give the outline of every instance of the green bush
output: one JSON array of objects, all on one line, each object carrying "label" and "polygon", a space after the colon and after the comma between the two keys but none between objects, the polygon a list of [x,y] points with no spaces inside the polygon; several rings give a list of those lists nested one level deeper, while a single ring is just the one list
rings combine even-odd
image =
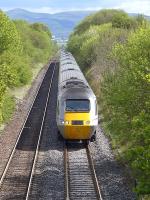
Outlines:
[{"label": "green bush", "polygon": [[[149,50],[150,42],[149,36],[150,32],[150,28],[146,29],[140,29],[135,33],[131,34],[126,44],[122,45],[117,45],[114,47],[113,54],[116,59],[118,63],[118,68],[114,74],[109,74],[111,79],[106,77],[102,85],[102,97],[101,101],[108,109],[105,111],[104,116],[111,136],[116,139],[117,146],[125,145],[129,148],[125,148],[123,153],[124,157],[128,162],[133,170],[133,174],[134,174],[138,184],[136,190],[140,194],[150,194],[150,186],[149,181],[147,177],[150,177],[150,155],[149,151],[150,143],[150,119],[149,115],[150,105],[150,98],[149,94],[150,88],[149,68],[150,64]],[[108,114],[109,116],[109,122],[108,119]]]},{"label": "green bush", "polygon": [[[113,25],[113,27],[122,28],[134,28],[138,26],[136,25],[141,23],[137,23],[137,19],[133,17],[129,17],[125,12],[121,10],[111,9],[104,9],[94,14],[87,17],[78,25],[75,28],[74,34],[81,34],[83,33],[90,28],[91,25],[100,25],[110,23],[114,24]],[[138,22],[142,22],[142,19],[139,18]]]},{"label": "green bush", "polygon": [[23,46],[23,55],[28,58],[28,59],[32,65],[34,65],[40,62],[41,63],[45,63],[53,52],[53,45],[51,39],[51,34],[47,27],[47,26],[44,25],[39,23],[31,24],[31,25],[26,22],[27,21],[17,20],[15,23],[18,31],[19,31],[21,38]]},{"label": "green bush", "polygon": [[134,19],[136,18],[133,18],[129,17],[127,13],[117,13],[113,16],[112,21],[112,26],[116,28],[122,28],[126,29],[137,28],[138,24],[138,22]]},{"label": "green bush", "polygon": [[18,53],[21,51],[22,45],[21,47],[20,35],[19,35],[17,30],[16,29],[15,25],[1,10],[0,13],[0,54],[1,54],[5,51],[9,51],[14,52],[14,54]]},{"label": "green bush", "polygon": [[[6,93],[8,88],[13,89],[11,88],[23,86],[27,84],[31,81],[32,77],[32,70],[37,64],[42,63],[46,63],[54,51],[56,45],[53,44],[51,40],[51,33],[46,25],[40,23],[30,24],[24,21],[19,20],[15,21],[10,20],[1,10],[0,13],[0,124],[9,118],[13,110],[13,98]],[[8,100],[5,99],[8,98]]]},{"label": "green bush", "polygon": [[7,94],[6,94],[3,99],[2,110],[2,122],[7,122],[11,117],[15,109],[15,101],[13,97]]},{"label": "green bush", "polygon": [[10,61],[9,56],[13,54],[14,56],[18,55],[21,51],[22,49],[20,37],[17,31],[13,22],[1,11],[0,12],[0,84],[0,105],[1,107],[1,102],[7,88],[8,87],[15,85],[15,76],[14,70],[15,66],[11,65],[10,64],[9,59]]},{"label": "green bush", "polygon": [[110,24],[104,24],[100,26],[92,26],[86,31],[82,34],[78,35],[74,34],[70,37],[70,39],[68,43],[68,50],[72,52],[76,58],[77,60],[77,61],[82,68],[82,69],[86,71],[96,59],[96,56],[95,49],[99,40],[101,40],[103,34],[113,26]]},{"label": "green bush", "polygon": [[110,136],[112,144],[119,154],[119,158],[124,162],[130,166],[134,178],[136,179],[137,183],[135,190],[139,196],[149,198],[150,190],[150,184],[149,180],[150,174],[150,106],[150,97],[149,93],[150,89],[150,36],[150,27],[148,22],[141,15],[134,18],[129,17],[125,12],[119,11],[112,11],[105,10],[92,15],[81,22],[75,29],[74,33],[69,37],[68,48],[76,58],[80,66],[84,71],[86,76],[90,82],[93,89],[96,93],[99,102],[100,114],[103,120],[102,126],[104,127],[106,133]]}]

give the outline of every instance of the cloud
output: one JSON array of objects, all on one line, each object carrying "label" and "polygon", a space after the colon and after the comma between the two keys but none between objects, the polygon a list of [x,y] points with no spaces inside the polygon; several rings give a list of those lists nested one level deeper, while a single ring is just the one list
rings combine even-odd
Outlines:
[{"label": "cloud", "polygon": [[[47,13],[55,13],[69,11],[82,11],[80,10],[86,11],[93,10],[97,11],[103,9],[107,9],[107,8],[111,9],[112,8],[116,9],[120,9],[124,10],[129,13],[139,13],[147,15],[150,15],[150,0],[108,0],[104,1],[98,0],[93,1],[89,0],[84,1],[76,0],[77,1],[69,0],[42,0],[43,4],[42,5],[38,3],[42,1],[41,0],[37,0],[37,4],[32,5],[26,4],[26,6],[24,5],[13,6],[9,5],[11,7],[5,6],[1,9],[5,10],[9,10],[17,7],[34,12]],[[29,1],[32,2],[34,1],[32,0],[26,0],[29,4]],[[17,2],[19,0],[13,0]],[[8,0],[11,1],[13,1],[12,0]]]},{"label": "cloud", "polygon": [[26,10],[39,13],[52,13],[50,14],[60,12],[63,10],[61,8],[57,8],[47,7],[42,7],[38,8],[23,8]]},{"label": "cloud", "polygon": [[[62,12],[71,11],[93,11],[91,10],[97,11],[103,9],[100,7],[95,7],[97,8],[93,7],[87,7],[82,9],[80,8],[68,8],[70,9],[66,8],[55,8],[49,7],[33,8],[24,7],[21,9],[24,9],[32,12],[43,13],[50,13],[50,14]],[[4,9],[7,10],[9,9]]]},{"label": "cloud", "polygon": [[123,9],[124,10],[129,13],[138,13],[148,15],[150,15],[150,1],[148,0],[139,1],[141,0],[135,0],[129,1],[129,0],[125,2],[120,4],[121,5],[116,6],[115,8]]}]

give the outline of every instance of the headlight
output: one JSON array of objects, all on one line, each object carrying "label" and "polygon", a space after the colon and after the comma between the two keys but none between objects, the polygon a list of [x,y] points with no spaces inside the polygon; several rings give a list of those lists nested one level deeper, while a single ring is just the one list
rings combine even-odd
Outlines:
[{"label": "headlight", "polygon": [[89,119],[88,121],[85,121],[85,124],[89,125],[90,123]]},{"label": "headlight", "polygon": [[66,125],[70,124],[69,123],[69,121],[61,121],[61,124]]},{"label": "headlight", "polygon": [[60,121],[61,124],[64,124],[64,121]]}]

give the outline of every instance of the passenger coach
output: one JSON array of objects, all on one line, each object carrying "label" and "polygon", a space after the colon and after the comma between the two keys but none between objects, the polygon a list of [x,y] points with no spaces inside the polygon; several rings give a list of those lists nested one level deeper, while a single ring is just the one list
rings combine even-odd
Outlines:
[{"label": "passenger coach", "polygon": [[96,128],[98,124],[98,114],[96,97],[93,92],[86,80],[78,65],[75,60],[71,53],[62,50],[60,54],[60,61],[58,91],[57,114],[57,124],[59,133],[63,136],[64,139],[69,140],[91,140],[91,141],[95,140],[96,134]]}]

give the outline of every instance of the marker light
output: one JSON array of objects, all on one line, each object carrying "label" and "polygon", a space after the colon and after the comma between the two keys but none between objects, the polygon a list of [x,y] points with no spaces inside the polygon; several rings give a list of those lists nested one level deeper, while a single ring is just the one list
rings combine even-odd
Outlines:
[{"label": "marker light", "polygon": [[68,125],[69,123],[69,121],[65,121],[65,125]]}]

